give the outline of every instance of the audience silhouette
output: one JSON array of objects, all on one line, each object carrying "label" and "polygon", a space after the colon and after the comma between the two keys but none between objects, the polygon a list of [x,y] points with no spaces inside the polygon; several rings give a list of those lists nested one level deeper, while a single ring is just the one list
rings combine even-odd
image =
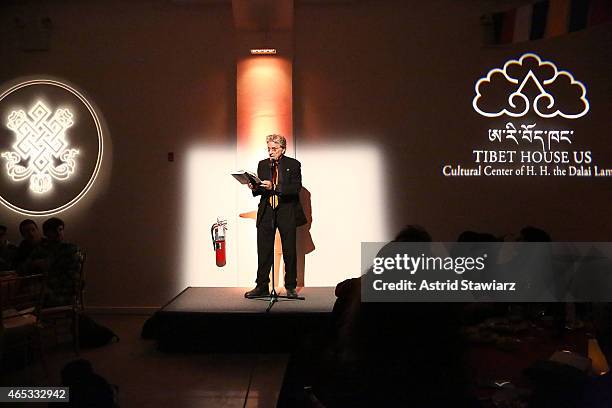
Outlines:
[{"label": "audience silhouette", "polygon": [[8,229],[5,225],[0,225],[0,271],[8,271],[13,270],[15,266],[15,262],[17,254],[17,247],[8,240],[7,235]]}]

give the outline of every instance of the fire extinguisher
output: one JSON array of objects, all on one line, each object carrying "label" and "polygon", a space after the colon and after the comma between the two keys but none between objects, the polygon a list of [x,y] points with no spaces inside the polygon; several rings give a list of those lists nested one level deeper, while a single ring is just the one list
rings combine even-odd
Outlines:
[{"label": "fire extinguisher", "polygon": [[217,218],[217,222],[212,225],[211,230],[211,235],[213,243],[213,248],[215,252],[216,258],[216,264],[218,267],[222,267],[226,265],[226,239],[227,221],[223,219]]}]

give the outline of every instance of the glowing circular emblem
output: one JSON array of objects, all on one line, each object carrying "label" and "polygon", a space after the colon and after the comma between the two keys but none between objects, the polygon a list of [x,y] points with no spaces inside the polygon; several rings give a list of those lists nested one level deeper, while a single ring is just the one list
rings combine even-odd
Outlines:
[{"label": "glowing circular emblem", "polygon": [[0,202],[12,210],[27,215],[48,215],[60,212],[75,205],[91,189],[99,172],[103,156],[103,134],[100,118],[89,101],[72,86],[54,79],[32,79],[2,88],[0,95]]}]

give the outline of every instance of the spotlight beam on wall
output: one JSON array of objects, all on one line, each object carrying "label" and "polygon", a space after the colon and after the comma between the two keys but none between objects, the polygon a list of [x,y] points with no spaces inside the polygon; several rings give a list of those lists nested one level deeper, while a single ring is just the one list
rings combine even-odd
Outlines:
[{"label": "spotlight beam on wall", "polygon": [[[390,200],[384,176],[385,172],[381,151],[374,145],[321,144],[300,147],[297,156],[302,163],[304,193],[308,202],[303,203],[312,220],[312,224],[298,228],[298,236],[304,237],[298,247],[298,254],[303,254],[304,286],[333,286],[346,278],[359,276],[361,272],[361,242],[376,242],[388,240],[389,226],[386,202]],[[184,189],[185,201],[182,238],[183,256],[182,272],[184,286],[217,286],[244,287],[253,285],[257,266],[256,249],[256,227],[253,219],[240,217],[238,203],[247,200],[251,208],[256,208],[259,197],[252,197],[249,190],[235,181],[230,175],[235,162],[236,153],[231,147],[197,146],[187,153]],[[221,268],[217,267],[209,231],[218,216],[227,216],[228,223],[227,242],[227,265]],[[356,171],[356,162],[364,171]]]}]

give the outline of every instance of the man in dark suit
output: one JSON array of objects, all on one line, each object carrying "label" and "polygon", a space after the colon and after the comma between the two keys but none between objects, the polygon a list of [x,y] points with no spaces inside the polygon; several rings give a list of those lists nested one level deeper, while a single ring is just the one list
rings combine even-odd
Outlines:
[{"label": "man in dark suit", "polygon": [[256,282],[257,286],[252,290],[245,293],[245,297],[269,296],[269,275],[274,259],[274,246],[276,227],[280,231],[285,269],[285,289],[289,298],[296,298],[297,274],[296,233],[296,227],[306,224],[306,218],[299,200],[299,194],[302,186],[301,181],[301,166],[299,161],[284,155],[286,148],[286,140],[284,136],[274,134],[266,137],[269,158],[259,161],[257,173],[262,182],[259,186],[249,185],[254,196],[261,195],[256,223],[257,229],[258,267]]}]

